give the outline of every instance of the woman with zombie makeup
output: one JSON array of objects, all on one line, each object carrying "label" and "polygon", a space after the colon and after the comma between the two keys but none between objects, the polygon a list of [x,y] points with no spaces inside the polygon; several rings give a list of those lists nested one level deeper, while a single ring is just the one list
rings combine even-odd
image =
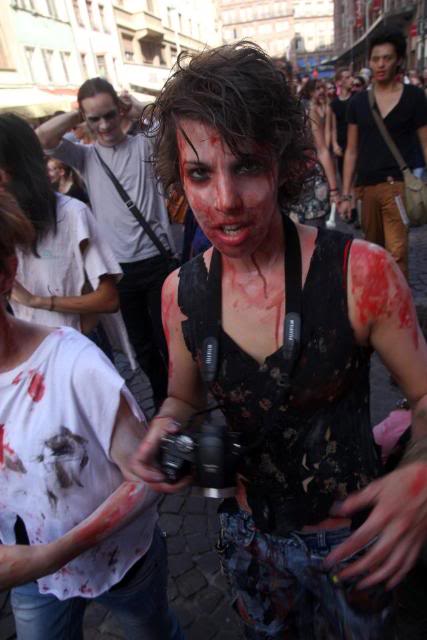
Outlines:
[{"label": "woman with zombie makeup", "polygon": [[[170,359],[168,395],[134,459],[133,470],[156,490],[173,493],[192,481],[188,476],[170,485],[158,462],[158,449],[164,436],[184,428],[192,416],[205,408],[208,390],[220,406],[229,429],[241,435],[236,497],[226,500],[220,509],[221,531],[218,543],[223,568],[229,579],[236,607],[245,622],[247,639],[315,638],[373,640],[387,637],[392,615],[390,591],[413,565],[427,534],[427,348],[418,327],[410,292],[398,268],[385,250],[337,232],[295,224],[282,212],[298,199],[307,168],[306,153],[310,143],[304,111],[270,58],[253,43],[241,42],[189,57],[182,55],[153,108],[157,172],[166,188],[184,192],[197,221],[213,247],[172,273],[163,287],[163,319]],[[375,348],[409,397],[413,412],[414,440],[401,467],[380,479],[381,465],[373,440],[369,412],[369,358]]]},{"label": "woman with zombie makeup", "polygon": [[135,476],[130,469],[130,457],[145,430],[144,418],[124,383],[111,364],[92,342],[70,327],[55,329],[22,321],[6,313],[6,304],[15,280],[17,265],[16,251],[31,252],[37,234],[10,194],[1,191],[0,198],[0,541],[0,590],[12,587],[11,601],[19,640],[81,640],[84,609],[89,599],[95,599],[116,614],[127,639],[180,640],[183,636],[168,608],[166,590],[167,574],[165,542],[157,526],[156,494]]}]

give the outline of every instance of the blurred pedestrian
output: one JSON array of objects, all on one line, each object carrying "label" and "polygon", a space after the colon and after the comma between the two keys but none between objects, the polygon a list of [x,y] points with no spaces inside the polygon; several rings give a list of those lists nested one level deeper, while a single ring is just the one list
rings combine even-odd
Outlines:
[{"label": "blurred pedestrian", "polygon": [[414,166],[414,136],[417,135],[425,158],[427,158],[427,102],[422,90],[410,84],[404,85],[395,79],[403,64],[406,52],[406,40],[402,32],[382,30],[369,40],[369,58],[373,76],[373,87],[368,91],[363,91],[351,100],[348,111],[348,138],[344,164],[344,174],[341,212],[344,217],[348,217],[350,213],[353,178],[356,173],[356,197],[361,200],[362,214],[362,226],[366,239],[385,247],[393,256],[404,274],[408,277],[408,232],[402,171],[384,139],[373,117],[369,97],[373,95],[376,109],[408,166]]},{"label": "blurred pedestrian", "polygon": [[59,160],[53,157],[48,159],[47,164],[47,170],[49,178],[54,189],[59,192],[70,197],[75,198],[89,205],[89,199],[81,179],[77,173],[73,168]]},{"label": "blurred pedestrian", "polygon": [[13,114],[0,114],[0,166],[1,186],[12,194],[18,201],[23,212],[34,225],[36,236],[32,252],[21,255],[16,280],[12,289],[11,304],[14,314],[20,319],[50,326],[66,325],[89,334],[98,324],[98,314],[116,312],[120,306],[116,283],[121,278],[121,269],[110,249],[102,239],[91,213],[85,204],[76,199],[55,193],[48,178],[42,149],[35,133],[24,120]]},{"label": "blurred pedestrian", "polygon": [[357,75],[353,77],[351,84],[351,91],[352,95],[359,93],[365,89],[366,89],[366,83],[365,78],[361,75]]},{"label": "blurred pedestrian", "polygon": [[[154,178],[151,165],[152,145],[150,139],[143,135],[128,136],[123,131],[123,123],[130,109],[142,111],[143,105],[121,100],[112,85],[103,78],[91,78],[81,86],[78,93],[79,110],[53,118],[38,128],[37,133],[46,153],[58,158],[74,167],[84,178],[95,217],[100,224],[125,274],[119,284],[120,304],[126,326],[140,365],[151,381],[156,405],[165,396],[167,380],[167,350],[161,322],[160,300],[163,281],[170,271],[175,250],[164,198]],[[84,119],[96,140],[93,145],[74,144],[63,138],[64,133]]]},{"label": "blurred pedestrian", "polygon": [[339,195],[335,165],[329,149],[330,131],[330,126],[327,115],[328,106],[325,99],[325,91],[323,83],[319,80],[311,79],[306,84],[300,95],[305,107],[308,116],[308,120],[313,136],[317,159],[321,165],[325,174],[330,194],[331,203],[339,204]]}]

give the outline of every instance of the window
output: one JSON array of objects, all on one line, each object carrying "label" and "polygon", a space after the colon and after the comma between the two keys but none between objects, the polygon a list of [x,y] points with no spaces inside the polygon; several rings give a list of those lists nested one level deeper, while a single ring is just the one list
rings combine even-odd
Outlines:
[{"label": "window", "polygon": [[99,5],[99,11],[101,22],[102,29],[107,33],[109,33],[110,29],[108,24],[106,20],[105,12],[105,8],[103,5]]},{"label": "window", "polygon": [[32,82],[35,82],[34,69],[33,63],[34,61],[34,55],[35,51],[34,47],[25,47],[24,49],[30,75]]},{"label": "window", "polygon": [[51,50],[46,49],[42,49],[42,55],[45,67],[46,72],[49,82],[53,82],[52,66],[53,56],[53,51]]},{"label": "window", "polygon": [[98,29],[94,16],[93,10],[93,6],[91,0],[86,0],[86,5],[89,18],[89,21],[92,28],[96,30]]},{"label": "window", "polygon": [[61,61],[64,73],[65,81],[66,79],[67,85],[70,81],[70,75],[69,71],[70,67],[70,62],[71,54],[68,52],[61,51],[60,54]]},{"label": "window", "polygon": [[72,3],[74,12],[77,22],[80,26],[84,26],[84,24],[81,13],[80,9],[79,0],[73,0]]},{"label": "window", "polygon": [[276,31],[279,32],[287,31],[289,27],[289,25],[288,21],[283,21],[281,22],[277,22],[276,25]]},{"label": "window", "polygon": [[10,59],[8,50],[5,44],[5,39],[0,26],[0,69],[13,69],[14,67]]},{"label": "window", "polygon": [[127,34],[122,33],[122,38],[124,58],[126,62],[134,62],[133,37]]},{"label": "window", "polygon": [[97,68],[99,76],[103,77],[104,78],[108,78],[106,62],[105,55],[97,55],[96,58]]},{"label": "window", "polygon": [[153,41],[144,39],[140,41],[141,52],[143,57],[143,61],[148,64],[161,65],[167,64],[163,57],[164,51],[162,47],[158,41]]},{"label": "window", "polygon": [[154,13],[154,11],[153,0],[146,0],[146,3],[148,12],[153,13]]},{"label": "window", "polygon": [[57,18],[58,16],[57,8],[55,2],[55,0],[46,0],[46,5],[48,14],[52,17]]},{"label": "window", "polygon": [[87,55],[84,53],[80,53],[80,61],[83,74],[83,78],[88,79],[89,76],[87,62]]},{"label": "window", "polygon": [[15,2],[14,6],[17,8],[25,10],[34,11],[35,9],[34,5],[33,0],[15,0]]},{"label": "window", "polygon": [[171,46],[170,48],[171,64],[172,66],[176,63],[177,59],[177,49],[175,46]]}]

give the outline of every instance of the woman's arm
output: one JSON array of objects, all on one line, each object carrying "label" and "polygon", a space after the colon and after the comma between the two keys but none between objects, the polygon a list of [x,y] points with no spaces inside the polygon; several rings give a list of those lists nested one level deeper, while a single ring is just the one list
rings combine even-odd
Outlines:
[{"label": "woman's arm", "polygon": [[37,309],[41,309],[63,313],[87,314],[100,313],[113,313],[119,310],[119,297],[116,284],[116,277],[112,275],[106,274],[100,277],[98,286],[96,290],[89,293],[76,296],[38,296],[33,294],[17,281],[15,281],[12,291],[12,300],[20,304]]},{"label": "woman's arm", "polygon": [[157,491],[168,493],[177,492],[190,482],[190,478],[184,479],[179,483],[171,485],[167,483],[156,462],[161,440],[167,433],[176,432],[180,427],[184,428],[191,417],[206,406],[205,392],[198,368],[186,346],[182,333],[181,322],[186,319],[182,313],[177,302],[178,280],[178,272],[174,271],[165,281],[162,292],[162,316],[164,330],[168,346],[169,356],[168,396],[162,405],[161,409],[150,424],[149,430],[140,447],[134,459],[132,468],[134,473],[141,478]]},{"label": "woman's arm", "polygon": [[62,537],[50,543],[33,545],[0,545],[0,590],[6,590],[18,585],[33,581],[43,576],[52,574],[79,555],[110,536],[135,518],[152,498],[149,497],[150,491],[146,485],[140,482],[125,482],[97,509],[88,517]]},{"label": "woman's arm", "polygon": [[158,493],[154,492],[131,472],[130,458],[138,446],[145,431],[145,426],[132,412],[126,399],[121,395],[110,446],[110,457],[117,464],[126,480],[87,518],[60,538],[48,544],[32,545],[0,545],[0,590],[7,589],[55,572],[80,554],[98,544],[130,522],[158,500]]},{"label": "woman's arm", "polygon": [[328,150],[330,150],[332,145],[332,110],[329,104],[326,104],[325,113],[325,133],[324,131],[325,139],[325,143]]},{"label": "woman's arm", "polygon": [[337,184],[335,168],[331,155],[326,145],[324,133],[319,121],[318,116],[314,108],[310,108],[310,122],[315,146],[318,158],[325,172],[329,187],[331,191],[337,191]]},{"label": "woman's arm", "polygon": [[344,218],[350,217],[351,205],[350,195],[352,190],[358,155],[358,126],[355,124],[347,124],[347,144],[344,156],[342,194],[344,198],[341,203],[340,208],[340,215]]},{"label": "woman's arm", "polygon": [[413,419],[413,440],[418,446],[413,448],[411,457],[392,473],[371,483],[363,490],[350,496],[333,514],[348,517],[360,510],[373,509],[366,521],[348,540],[329,556],[328,561],[333,564],[350,555],[368,543],[376,540],[367,553],[339,574],[342,579],[362,574],[369,575],[360,582],[360,587],[367,587],[384,581],[389,589],[396,586],[414,564],[427,536],[427,346],[418,325],[416,314],[408,284],[391,256],[378,246],[355,240],[350,253],[349,286],[349,316],[358,341],[363,344],[372,345],[399,384],[411,404]]}]

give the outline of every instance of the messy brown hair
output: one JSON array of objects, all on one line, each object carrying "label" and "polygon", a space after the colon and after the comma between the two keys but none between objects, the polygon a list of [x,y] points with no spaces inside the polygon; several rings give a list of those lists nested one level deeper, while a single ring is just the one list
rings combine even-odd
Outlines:
[{"label": "messy brown hair", "polygon": [[255,143],[258,149],[264,149],[270,161],[278,161],[279,175],[283,180],[279,190],[279,202],[284,205],[298,198],[307,170],[307,150],[312,148],[311,135],[306,123],[305,111],[295,97],[286,79],[270,57],[253,42],[242,41],[235,44],[223,46],[197,54],[181,53],[171,75],[154,104],[146,107],[143,114],[146,130],[154,139],[154,163],[157,174],[167,192],[183,193],[179,165],[177,134],[180,119],[185,118],[201,122],[216,129],[235,156],[244,158],[248,143]]},{"label": "messy brown hair", "polygon": [[23,213],[14,197],[8,192],[1,190],[0,193],[0,272],[6,271],[6,259],[15,254],[17,247],[26,250],[30,250],[35,240],[35,231],[33,225]]}]

